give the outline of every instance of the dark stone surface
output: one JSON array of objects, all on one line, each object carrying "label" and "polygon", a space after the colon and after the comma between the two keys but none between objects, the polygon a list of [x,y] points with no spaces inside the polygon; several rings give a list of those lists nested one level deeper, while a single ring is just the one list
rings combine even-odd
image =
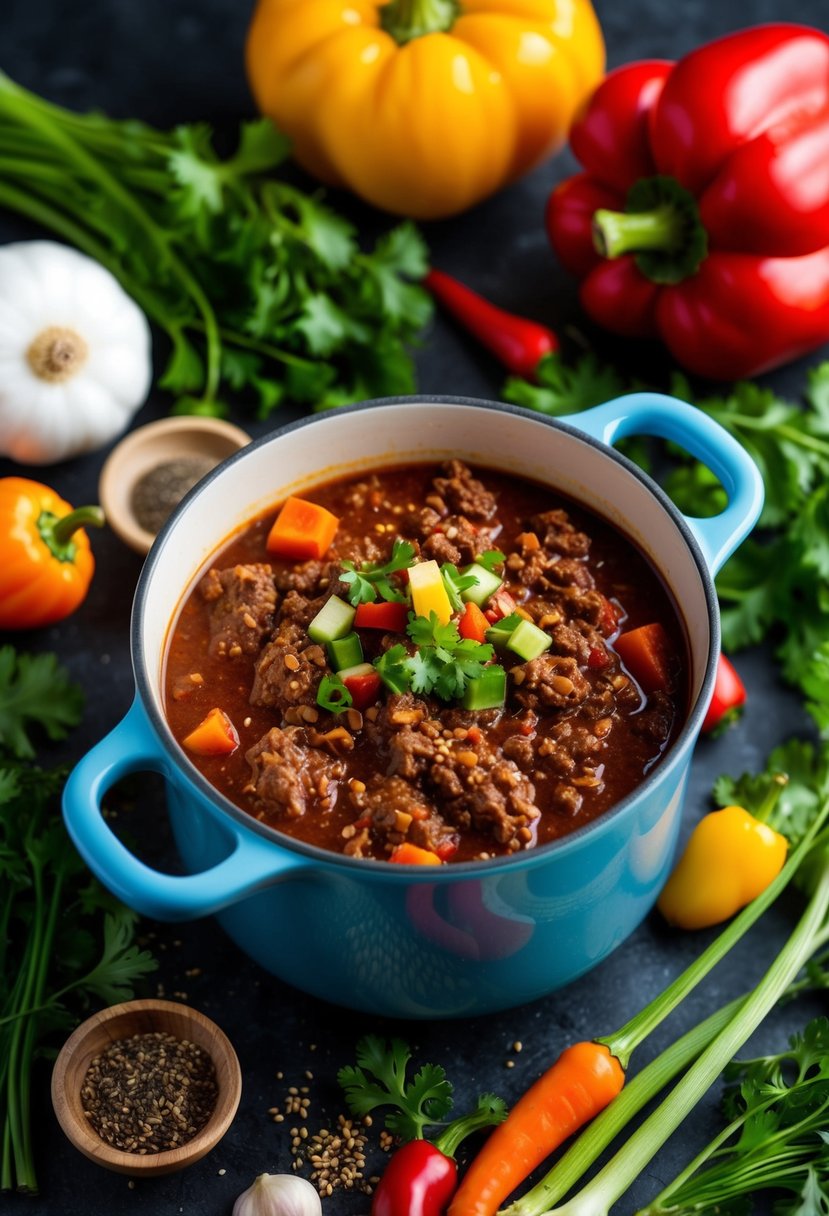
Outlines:
[{"label": "dark stone surface", "polygon": [[[168,997],[180,994],[220,1023],[237,1046],[245,1076],[241,1110],[228,1136],[210,1156],[186,1173],[136,1184],[87,1163],[62,1137],[48,1104],[48,1067],[39,1069],[35,1091],[40,1197],[3,1197],[2,1210],[41,1216],[81,1216],[128,1211],[138,1216],[229,1216],[235,1196],[259,1173],[289,1170],[289,1121],[274,1124],[267,1108],[282,1105],[288,1085],[308,1083],[312,1103],[308,1123],[312,1131],[330,1123],[343,1108],[335,1080],[336,1068],[352,1058],[355,1040],[368,1029],[408,1038],[419,1060],[442,1062],[456,1085],[459,1111],[473,1094],[488,1088],[513,1101],[569,1041],[609,1032],[634,1012],[699,952],[709,935],[670,934],[654,916],[593,974],[541,1002],[469,1023],[389,1024],[308,998],[262,972],[217,933],[212,922],[147,927],[162,964],[159,979]],[[165,125],[201,117],[221,125],[252,111],[240,63],[249,5],[237,0],[40,0],[6,0],[0,8],[0,62],[19,82],[73,108],[93,108]],[[520,183],[461,218],[424,226],[435,264],[458,275],[503,305],[558,325],[580,324],[573,286],[549,254],[540,218],[549,188],[573,169],[565,153]],[[85,721],[70,741],[73,760],[120,719],[133,694],[128,645],[130,602],[141,561],[106,532],[93,538],[99,571],[84,609],[59,626],[15,641],[30,647],[57,651],[87,692]],[[826,0],[721,0],[627,0],[622,4],[599,0],[611,66],[642,56],[675,57],[713,36],[756,22],[782,18],[827,26]],[[749,705],[740,725],[718,741],[702,741],[697,750],[686,810],[686,831],[703,811],[713,776],[757,767],[773,744],[808,727],[796,697],[780,686],[767,650],[738,656],[737,664],[749,688]],[[795,904],[785,901],[641,1050],[639,1063],[723,1001],[754,985],[794,922]],[[422,391],[497,397],[503,377],[498,368],[443,319],[437,318],[416,358]],[[682,1166],[719,1124],[713,1090],[613,1211],[633,1212]],[[175,864],[169,855],[159,791],[150,782],[137,784],[130,826],[164,865]],[[104,451],[40,473],[74,503],[94,499]],[[755,1037],[753,1047],[779,1049],[788,1033],[826,1005],[815,998],[773,1013]],[[645,377],[651,369],[652,351],[619,349],[591,332],[591,339]],[[794,397],[817,354],[768,378]],[[368,1212],[367,1198],[338,1192],[324,1206],[331,1216]],[[387,223],[347,198],[334,198],[370,236]],[[0,242],[38,235],[29,225],[2,213]],[[136,425],[164,415],[170,402],[155,395],[136,418]],[[239,412],[234,419],[258,434],[267,429]],[[16,470],[0,460],[0,476]]]}]

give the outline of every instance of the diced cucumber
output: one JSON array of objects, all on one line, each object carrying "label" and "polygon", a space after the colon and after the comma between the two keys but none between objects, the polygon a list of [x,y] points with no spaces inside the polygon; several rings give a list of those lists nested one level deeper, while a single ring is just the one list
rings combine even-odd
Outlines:
[{"label": "diced cucumber", "polygon": [[529,661],[537,657],[549,649],[552,643],[552,639],[550,635],[530,621],[523,618],[507,639],[506,646],[524,660]]},{"label": "diced cucumber", "polygon": [[474,602],[477,606],[482,607],[494,592],[501,587],[503,580],[499,575],[487,569],[478,563],[473,563],[461,570],[464,576],[470,576],[474,578],[474,583],[461,592],[461,598],[467,602]]},{"label": "diced cucumber", "polygon": [[482,710],[492,708],[498,708],[504,705],[506,697],[506,672],[504,668],[498,665],[490,665],[485,668],[480,676],[469,680],[464,691],[462,702],[464,708],[472,710]]},{"label": "diced cucumber", "polygon": [[331,595],[310,623],[308,627],[309,638],[318,643],[323,644],[342,638],[351,631],[356,609],[336,595]]},{"label": "diced cucumber", "polygon": [[328,642],[326,648],[333,668],[337,671],[354,666],[363,662],[363,651],[360,638],[356,632],[351,632],[345,636]]}]

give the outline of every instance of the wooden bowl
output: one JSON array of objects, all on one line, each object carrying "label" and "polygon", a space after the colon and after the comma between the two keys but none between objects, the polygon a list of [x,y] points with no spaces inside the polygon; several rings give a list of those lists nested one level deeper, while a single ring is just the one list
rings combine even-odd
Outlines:
[{"label": "wooden bowl", "polygon": [[114,448],[107,458],[100,475],[98,493],[107,523],[123,542],[139,553],[147,553],[156,536],[141,525],[135,515],[132,505],[133,490],[139,480],[157,465],[183,458],[196,458],[214,467],[250,442],[250,436],[238,427],[220,419],[195,416],[167,417],[129,432]]},{"label": "wooden bowl", "polygon": [[[51,1087],[53,1106],[62,1130],[78,1150],[101,1166],[120,1173],[144,1177],[174,1172],[195,1163],[211,1150],[226,1132],[237,1110],[241,1094],[241,1072],[236,1054],[229,1040],[217,1025],[198,1011],[182,1004],[155,999],[145,999],[111,1006],[83,1022],[64,1044],[53,1069]],[[135,1035],[160,1032],[191,1041],[209,1054],[215,1066],[218,1094],[215,1109],[202,1129],[188,1142],[174,1149],[142,1155],[113,1148],[100,1137],[84,1115],[81,1094],[82,1085],[93,1059],[115,1042]]]}]

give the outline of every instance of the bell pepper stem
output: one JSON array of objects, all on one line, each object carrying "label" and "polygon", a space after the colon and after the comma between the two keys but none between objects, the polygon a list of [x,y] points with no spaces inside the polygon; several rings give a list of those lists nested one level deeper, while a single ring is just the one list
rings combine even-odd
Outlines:
[{"label": "bell pepper stem", "polygon": [[86,506],[75,509],[68,514],[59,518],[51,529],[51,535],[58,547],[66,546],[76,531],[84,527],[102,527],[105,522],[103,511],[99,506]]},{"label": "bell pepper stem", "polygon": [[458,16],[459,8],[457,0],[392,0],[382,8],[381,22],[383,27],[399,44],[404,44],[414,39],[431,33],[444,32],[450,29]]},{"label": "bell pepper stem", "polygon": [[619,212],[607,209],[599,209],[594,213],[592,225],[594,246],[600,255],[609,259],[615,259],[627,253],[655,250],[671,253],[682,248],[687,228],[687,220],[672,204],[664,204],[649,211],[635,212]]}]

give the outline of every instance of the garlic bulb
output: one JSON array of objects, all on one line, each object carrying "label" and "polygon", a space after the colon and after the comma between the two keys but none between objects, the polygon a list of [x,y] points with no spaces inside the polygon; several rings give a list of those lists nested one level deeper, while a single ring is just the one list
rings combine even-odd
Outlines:
[{"label": "garlic bulb", "polygon": [[253,1184],[236,1199],[232,1216],[320,1216],[322,1209],[320,1197],[311,1183],[295,1175],[263,1173],[257,1177]]},{"label": "garlic bulb", "polygon": [[123,430],[146,397],[151,379],[150,334],[147,319],[110,272],[92,259],[67,246],[48,241],[15,242],[0,248],[0,453],[24,464],[47,464],[101,447]]}]

